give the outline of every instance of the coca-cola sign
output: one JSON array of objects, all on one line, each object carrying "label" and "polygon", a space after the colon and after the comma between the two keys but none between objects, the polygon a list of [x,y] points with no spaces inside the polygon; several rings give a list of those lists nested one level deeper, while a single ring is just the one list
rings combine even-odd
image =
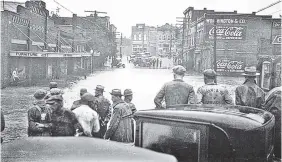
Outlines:
[{"label": "coca-cola sign", "polygon": [[[216,33],[217,37],[216,38],[220,40],[245,40],[246,34],[246,26],[217,26],[216,29]],[[207,26],[207,39],[213,39],[215,30],[214,26]]]},{"label": "coca-cola sign", "polygon": [[224,59],[219,59],[221,60],[217,60],[217,71],[220,72],[233,72],[240,73],[244,72],[245,64],[245,62],[241,60]]}]

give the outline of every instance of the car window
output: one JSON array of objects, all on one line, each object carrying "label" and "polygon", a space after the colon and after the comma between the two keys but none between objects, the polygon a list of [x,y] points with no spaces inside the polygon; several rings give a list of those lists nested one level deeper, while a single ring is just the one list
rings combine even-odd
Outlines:
[{"label": "car window", "polygon": [[159,152],[170,154],[175,156],[179,161],[183,161],[194,162],[200,161],[200,134],[200,130],[188,128],[183,126],[178,126],[166,125],[155,123],[143,123],[142,136],[143,138],[142,143],[142,147],[150,149]]}]

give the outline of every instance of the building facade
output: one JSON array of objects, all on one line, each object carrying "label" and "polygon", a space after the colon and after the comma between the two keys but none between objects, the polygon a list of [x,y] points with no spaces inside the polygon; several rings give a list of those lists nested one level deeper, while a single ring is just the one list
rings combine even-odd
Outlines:
[{"label": "building facade", "polygon": [[157,54],[160,55],[169,56],[171,57],[176,55],[176,32],[176,27],[171,25],[167,23],[167,24],[164,25],[157,28]]},{"label": "building facade", "polygon": [[149,42],[150,44],[148,37],[149,39],[149,35],[150,27],[145,25],[146,24],[136,24],[136,26],[132,26],[131,38],[132,42],[132,53],[135,54],[145,52],[149,52]]},{"label": "building facade", "polygon": [[14,81],[15,76],[18,76],[20,82],[26,82],[32,84],[43,79],[59,79],[71,75],[83,74],[92,72],[94,68],[101,66],[107,56],[111,55],[112,45],[115,39],[112,30],[116,30],[111,25],[108,17],[100,17],[94,18],[94,16],[86,17],[79,17],[75,14],[71,17],[62,18],[57,15],[50,16],[44,1],[32,0],[24,3],[19,3],[6,1],[1,4],[1,87],[5,87]]},{"label": "building facade", "polygon": [[[196,10],[192,7],[189,7],[184,13],[186,22],[185,29],[185,47],[188,49],[185,54],[185,57],[187,61],[186,65],[188,69],[193,69],[197,71],[202,71],[209,68],[214,68],[215,65],[218,73],[222,75],[240,75],[244,70],[244,66],[257,65],[259,56],[263,55],[276,56],[279,52],[278,47],[281,48],[281,43],[275,43],[278,45],[270,45],[275,33],[279,39],[278,26],[277,30],[273,29],[273,21],[278,21],[281,25],[281,20],[275,20],[271,18],[273,16],[255,15],[255,13],[249,14],[238,14],[237,11],[231,12],[216,12],[212,10],[202,9],[204,10]],[[216,60],[214,63],[214,51],[216,51]],[[216,33],[216,39],[213,38]],[[214,49],[214,43],[216,44]],[[277,50],[277,52],[273,51]]]}]

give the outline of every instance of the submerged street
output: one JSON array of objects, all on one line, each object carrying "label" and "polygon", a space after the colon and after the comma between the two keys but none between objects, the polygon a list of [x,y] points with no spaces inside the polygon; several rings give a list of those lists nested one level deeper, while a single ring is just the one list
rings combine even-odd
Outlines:
[{"label": "submerged street", "polygon": [[[86,88],[90,93],[94,94],[95,85],[101,85],[105,86],[105,90],[104,95],[111,101],[110,91],[115,88],[119,88],[123,91],[127,88],[133,89],[133,102],[138,110],[154,109],[155,107],[153,100],[156,94],[165,82],[171,81],[173,78],[172,69],[152,69],[136,68],[131,64],[123,62],[127,64],[125,68],[108,69],[108,70],[98,72],[87,77],[87,80],[81,80],[69,87],[64,89],[64,107],[69,109],[75,100],[79,99],[79,94],[80,88]],[[3,111],[5,115],[6,125],[5,131],[2,133],[4,137],[4,142],[12,140],[16,138],[27,137],[27,110],[31,107],[34,100],[33,97],[34,92],[39,88],[49,89],[47,84],[43,87],[10,87],[2,90],[1,95],[2,100],[1,102]],[[237,77],[218,77],[218,83],[226,85],[234,100],[234,93],[236,86],[243,83],[243,78]],[[200,86],[204,85],[203,76],[201,75],[193,75],[187,74],[184,78],[185,81],[193,86],[195,93]]]}]

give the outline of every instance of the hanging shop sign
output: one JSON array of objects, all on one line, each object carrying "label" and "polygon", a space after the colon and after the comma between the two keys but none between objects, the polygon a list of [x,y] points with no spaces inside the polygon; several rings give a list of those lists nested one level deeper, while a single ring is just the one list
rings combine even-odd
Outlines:
[{"label": "hanging shop sign", "polygon": [[39,52],[23,51],[11,51],[10,54],[10,56],[15,57],[36,57],[34,58],[43,57],[57,57],[61,58],[68,57],[75,57],[90,56],[90,55],[86,53],[87,54],[81,53],[83,54],[75,53],[60,53],[52,52],[54,53],[50,52]]},{"label": "hanging shop sign", "polygon": [[215,31],[217,36],[216,39],[221,40],[245,40],[246,38],[246,26],[217,26],[216,28],[216,32],[214,26],[209,25],[208,27],[207,25],[207,31],[206,36],[208,40],[213,40],[214,34]]}]

